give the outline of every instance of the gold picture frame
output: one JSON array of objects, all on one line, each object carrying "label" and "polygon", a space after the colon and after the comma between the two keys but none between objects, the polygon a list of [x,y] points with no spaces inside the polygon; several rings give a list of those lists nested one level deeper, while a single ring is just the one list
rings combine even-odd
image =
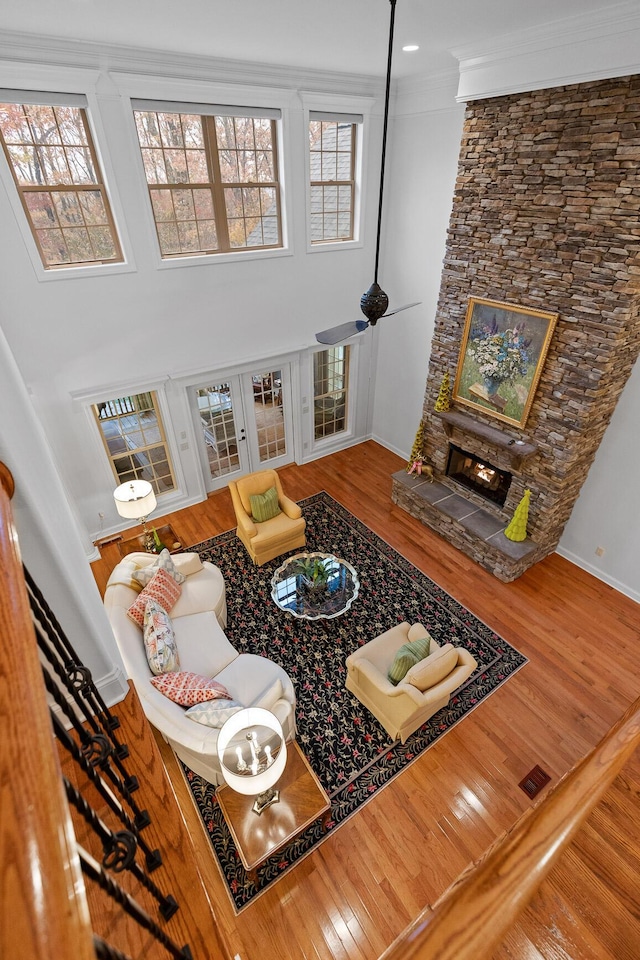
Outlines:
[{"label": "gold picture frame", "polygon": [[520,428],[526,423],[548,351],[549,344],[558,319],[558,314],[471,296],[468,304],[453,393],[453,400]]}]

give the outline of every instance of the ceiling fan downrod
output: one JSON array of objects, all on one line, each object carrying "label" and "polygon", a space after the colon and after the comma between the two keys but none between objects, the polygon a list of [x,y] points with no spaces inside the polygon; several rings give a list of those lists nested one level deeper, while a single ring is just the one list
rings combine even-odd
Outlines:
[{"label": "ceiling fan downrod", "polygon": [[378,276],[383,199],[389,106],[394,29],[396,0],[390,0],[391,9],[386,82],[383,126],[378,215],[374,277],[374,281],[361,298],[360,303],[361,310],[372,326],[384,315],[388,307],[389,301],[387,296],[377,282]]}]

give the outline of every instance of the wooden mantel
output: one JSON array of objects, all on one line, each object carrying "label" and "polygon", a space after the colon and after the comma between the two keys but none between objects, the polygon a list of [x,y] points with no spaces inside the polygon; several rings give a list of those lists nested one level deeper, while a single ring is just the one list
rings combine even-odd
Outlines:
[{"label": "wooden mantel", "polygon": [[506,432],[483,423],[460,411],[449,410],[436,413],[443,422],[444,430],[449,438],[452,434],[454,429],[469,434],[489,443],[505,452],[514,470],[518,471],[526,460],[536,453],[538,447],[536,443],[522,441]]}]

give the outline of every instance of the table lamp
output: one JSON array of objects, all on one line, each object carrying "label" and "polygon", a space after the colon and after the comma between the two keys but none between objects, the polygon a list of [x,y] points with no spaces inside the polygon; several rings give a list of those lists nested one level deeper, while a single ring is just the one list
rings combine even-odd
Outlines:
[{"label": "table lamp", "polygon": [[149,515],[156,507],[156,498],[152,485],[147,481],[138,479],[122,484],[116,488],[113,494],[117,510],[120,516],[129,519],[134,519],[142,524],[142,533],[146,551],[154,551],[154,540],[152,532],[148,531],[146,527],[146,521]]},{"label": "table lamp", "polygon": [[279,791],[274,789],[284,770],[286,763],[286,744],[281,724],[274,714],[262,708],[250,707],[237,712],[224,723],[218,735],[217,750],[224,780],[236,792],[246,795],[256,795],[252,809],[258,816],[271,804],[279,801]]}]

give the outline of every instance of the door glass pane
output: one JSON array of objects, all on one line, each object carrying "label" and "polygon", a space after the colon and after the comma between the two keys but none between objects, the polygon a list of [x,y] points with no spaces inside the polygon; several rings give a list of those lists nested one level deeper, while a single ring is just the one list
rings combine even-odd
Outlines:
[{"label": "door glass pane", "polygon": [[229,383],[220,383],[196,390],[200,418],[208,459],[211,478],[220,477],[238,469],[239,465],[237,434]]},{"label": "door glass pane", "polygon": [[258,449],[260,462],[263,463],[286,454],[286,442],[284,424],[283,395],[282,386],[282,370],[276,370],[252,376],[254,409],[256,424]]}]

